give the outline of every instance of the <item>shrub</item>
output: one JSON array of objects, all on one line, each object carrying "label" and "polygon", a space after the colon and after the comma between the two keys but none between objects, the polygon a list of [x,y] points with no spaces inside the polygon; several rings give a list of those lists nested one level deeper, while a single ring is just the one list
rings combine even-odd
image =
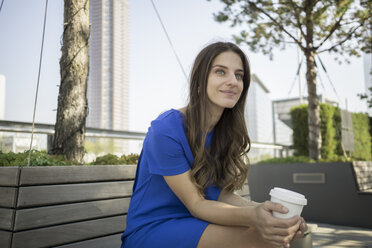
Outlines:
[{"label": "shrub", "polygon": [[[30,166],[41,166],[64,165],[69,165],[78,164],[78,161],[71,161],[67,160],[64,156],[60,155],[50,155],[45,152],[47,151],[40,151],[32,150],[30,160]],[[25,151],[22,153],[15,153],[11,152],[7,153],[0,152],[0,166],[26,166],[28,161],[29,151]]]},{"label": "shrub", "polygon": [[274,158],[263,160],[259,162],[258,163],[258,164],[269,163],[313,163],[316,161],[306,156],[288,156],[290,157],[278,158]]},{"label": "shrub", "polygon": [[138,162],[139,156],[138,154],[134,154],[132,153],[128,155],[122,155],[120,159],[125,163],[123,164],[137,164]]},{"label": "shrub", "polygon": [[[33,150],[31,154],[30,166],[51,166],[58,165],[56,166],[72,165],[76,165],[80,164],[76,161],[67,160],[64,156],[60,155],[50,155],[45,151],[39,151]],[[111,154],[107,154],[99,157],[98,156],[94,162],[90,163],[90,165],[116,165],[133,164],[137,164],[140,155],[134,154],[124,155],[119,158],[118,156]],[[20,153],[15,153],[11,152],[7,153],[3,153],[0,149],[0,166],[26,166],[28,158],[29,152],[27,151]]]},{"label": "shrub", "polygon": [[124,164],[131,165],[136,164],[138,163],[139,155],[137,154],[122,155],[120,158],[118,156],[111,154],[105,154],[107,155],[97,157],[95,161],[90,164],[95,165],[126,165]]},{"label": "shrub", "polygon": [[[342,131],[341,122],[341,113],[339,108],[328,104],[320,103],[320,110],[321,125],[322,147],[321,149],[322,161],[347,161],[350,159],[342,158],[343,152],[341,141],[341,135]],[[359,113],[352,113],[353,130],[354,138],[354,150],[351,154],[351,158],[361,160],[371,160],[372,158],[371,152],[372,148],[370,132],[370,124],[367,114]],[[303,156],[308,156],[309,152],[308,145],[308,133],[309,133],[307,121],[308,116],[307,109],[307,105],[303,104],[292,108],[290,112],[293,129],[293,145],[296,151],[294,155]]]},{"label": "shrub", "polygon": [[355,158],[361,160],[371,160],[372,156],[371,155],[371,138],[369,132],[369,118],[367,114],[361,113],[353,113],[352,117],[354,133],[354,151],[350,154]]},{"label": "shrub", "polygon": [[95,161],[90,164],[97,165],[117,165],[122,164],[122,161],[120,161],[119,157],[115,155],[111,154],[105,154],[107,155],[97,157]]}]

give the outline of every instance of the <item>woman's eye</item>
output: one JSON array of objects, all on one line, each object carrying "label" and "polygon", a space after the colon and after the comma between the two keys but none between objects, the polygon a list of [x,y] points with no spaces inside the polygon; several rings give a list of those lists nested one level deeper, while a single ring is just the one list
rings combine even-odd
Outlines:
[{"label": "woman's eye", "polygon": [[236,74],[235,77],[236,75],[236,79],[241,80],[243,79],[243,75],[241,74]]},{"label": "woman's eye", "polygon": [[222,70],[216,70],[216,74],[220,75],[224,75],[226,73]]}]

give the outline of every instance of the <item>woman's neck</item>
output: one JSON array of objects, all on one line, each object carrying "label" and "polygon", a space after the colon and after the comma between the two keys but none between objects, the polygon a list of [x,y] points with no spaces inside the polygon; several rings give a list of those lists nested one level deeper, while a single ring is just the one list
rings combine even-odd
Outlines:
[{"label": "woman's neck", "polygon": [[[206,122],[207,128],[207,132],[211,132],[220,119],[224,110],[225,109],[219,108],[215,108],[211,107],[213,108],[208,108],[207,113],[207,124]],[[186,108],[188,107],[184,107],[178,110],[185,115],[186,115]]]},{"label": "woman's neck", "polygon": [[208,132],[212,131],[220,119],[224,110],[223,108],[215,108],[211,107],[213,108],[208,108],[207,113],[207,122]]}]

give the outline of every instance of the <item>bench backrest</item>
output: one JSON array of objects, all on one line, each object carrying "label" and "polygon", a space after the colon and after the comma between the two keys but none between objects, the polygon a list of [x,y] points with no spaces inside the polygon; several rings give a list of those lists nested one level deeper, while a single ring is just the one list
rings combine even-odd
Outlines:
[{"label": "bench backrest", "polygon": [[[120,235],[125,229],[125,217],[129,205],[135,171],[135,166],[124,165],[120,166],[59,166],[16,168],[0,168],[0,210],[0,239],[0,248],[37,247],[120,247]],[[1,178],[8,178],[7,182]]]}]

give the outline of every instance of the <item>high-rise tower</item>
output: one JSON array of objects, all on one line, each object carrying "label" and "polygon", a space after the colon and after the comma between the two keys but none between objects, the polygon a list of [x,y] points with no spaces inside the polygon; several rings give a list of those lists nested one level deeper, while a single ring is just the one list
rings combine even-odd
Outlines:
[{"label": "high-rise tower", "polygon": [[0,76],[0,120],[3,120],[5,116],[5,83],[6,81],[5,76],[1,75]]},{"label": "high-rise tower", "polygon": [[119,130],[129,130],[129,21],[129,8],[127,0],[90,0],[90,20],[91,24],[90,43],[90,67],[88,85],[88,100],[89,112],[87,120],[87,126],[92,127]]}]

